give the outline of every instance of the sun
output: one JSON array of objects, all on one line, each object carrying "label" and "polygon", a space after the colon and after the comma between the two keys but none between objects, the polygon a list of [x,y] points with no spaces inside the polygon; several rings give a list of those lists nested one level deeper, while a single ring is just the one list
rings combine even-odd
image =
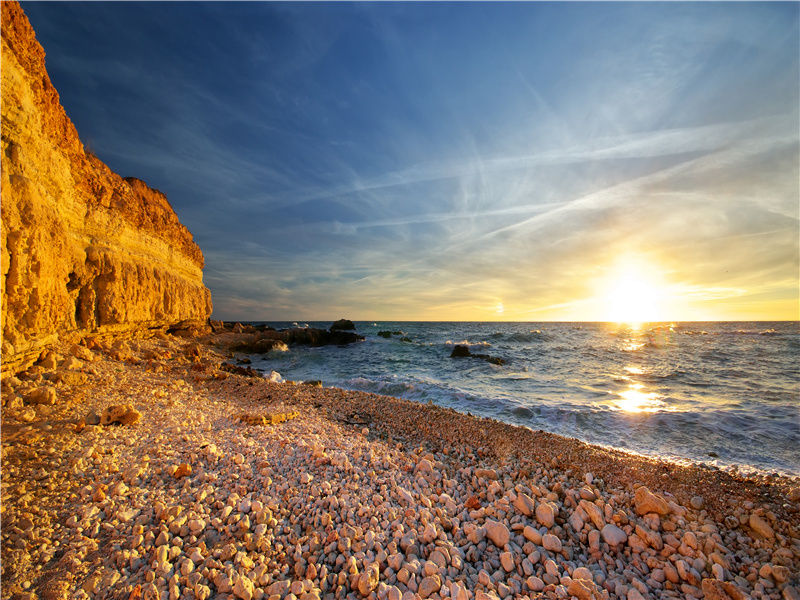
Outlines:
[{"label": "sun", "polygon": [[665,320],[665,303],[668,295],[667,288],[657,267],[637,259],[626,258],[620,261],[603,281],[601,285],[601,298],[605,320],[621,323],[635,324]]}]

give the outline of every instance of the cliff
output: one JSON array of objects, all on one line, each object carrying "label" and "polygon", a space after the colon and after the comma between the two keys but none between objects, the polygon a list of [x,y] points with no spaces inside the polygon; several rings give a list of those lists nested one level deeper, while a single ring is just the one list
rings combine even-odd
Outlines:
[{"label": "cliff", "polygon": [[205,325],[211,311],[210,293],[202,281],[203,255],[187,229],[181,224],[164,195],[137,179],[120,177],[84,148],[45,70],[45,55],[24,12],[17,2],[2,2],[2,224],[0,228],[2,256],[2,355],[4,372],[15,371],[37,359],[43,348],[60,338],[104,334],[122,334],[170,328],[186,328]]}]

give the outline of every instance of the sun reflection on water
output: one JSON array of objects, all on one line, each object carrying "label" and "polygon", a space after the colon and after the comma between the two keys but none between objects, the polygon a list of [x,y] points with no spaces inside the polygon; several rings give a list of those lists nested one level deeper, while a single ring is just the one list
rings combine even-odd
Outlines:
[{"label": "sun reflection on water", "polygon": [[618,398],[614,400],[613,404],[616,409],[632,413],[651,412],[659,412],[672,410],[666,403],[661,400],[656,392],[651,392],[643,391],[643,385],[637,383],[629,385],[629,389],[618,393]]}]

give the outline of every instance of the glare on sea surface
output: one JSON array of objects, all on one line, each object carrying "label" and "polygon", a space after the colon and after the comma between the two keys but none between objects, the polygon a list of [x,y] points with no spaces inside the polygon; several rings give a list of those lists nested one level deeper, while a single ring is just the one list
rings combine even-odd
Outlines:
[{"label": "glare on sea surface", "polygon": [[636,383],[631,385],[628,389],[618,393],[618,398],[614,400],[613,404],[615,408],[628,412],[634,413],[649,412],[658,412],[670,409],[663,401],[659,399],[658,394],[654,392],[647,392],[642,389],[644,385]]}]

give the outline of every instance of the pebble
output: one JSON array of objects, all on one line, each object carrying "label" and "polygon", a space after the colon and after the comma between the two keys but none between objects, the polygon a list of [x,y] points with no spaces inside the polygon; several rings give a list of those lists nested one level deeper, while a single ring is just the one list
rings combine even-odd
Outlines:
[{"label": "pebble", "polygon": [[641,486],[636,489],[634,497],[634,505],[637,514],[642,515],[649,513],[656,513],[660,515],[666,515],[671,512],[671,508],[665,499],[661,496],[652,492],[645,486]]},{"label": "pebble", "polygon": [[[520,468],[514,458],[503,464],[470,446],[432,447],[372,420],[368,436],[324,416],[330,408],[270,401],[276,383],[237,384],[236,391],[276,414],[299,410],[299,418],[277,425],[242,428],[225,402],[210,401],[212,384],[166,383],[162,372],[149,405],[134,393],[116,394],[110,385],[95,396],[112,406],[124,406],[134,400],[144,413],[133,436],[122,428],[87,428],[78,435],[70,430],[66,442],[38,444],[44,430],[29,428],[37,437],[20,448],[34,449],[57,466],[40,461],[24,479],[15,474],[25,462],[5,460],[14,446],[4,442],[3,552],[25,552],[32,564],[48,564],[57,548],[74,571],[78,600],[112,587],[136,598],[224,597],[242,600],[319,600],[323,598],[494,600],[529,596],[568,599],[709,597],[721,591],[733,598],[733,587],[754,597],[796,599],[792,576],[798,561],[776,506],[730,505],[731,527],[694,495],[688,510],[643,486],[614,487],[604,479],[542,465]],[[38,502],[43,486],[58,485],[58,471],[71,469],[69,485],[49,502],[66,508],[58,518],[47,502]],[[37,589],[35,571],[16,576],[15,554],[3,563],[3,578]],[[107,370],[100,356],[89,366],[102,374],[92,385],[126,375],[125,371]],[[295,385],[281,384],[283,394],[300,393]],[[82,405],[78,417],[103,407]],[[21,397],[33,388],[13,389]],[[53,410],[42,406],[39,419]],[[601,540],[611,548],[603,555]]]},{"label": "pebble", "polygon": [[562,548],[562,543],[560,539],[556,536],[548,533],[542,536],[542,545],[545,549],[555,553],[561,552]]},{"label": "pebble", "polygon": [[511,552],[503,552],[500,556],[500,561],[502,566],[505,571],[510,573],[515,570],[514,558]]},{"label": "pebble", "polygon": [[515,508],[525,516],[530,516],[534,513],[535,504],[532,498],[523,492],[520,492],[517,496],[513,503]]},{"label": "pebble", "polygon": [[751,528],[760,536],[769,539],[774,539],[774,532],[771,526],[761,516],[756,513],[751,513],[748,521]]},{"label": "pebble", "polygon": [[508,528],[502,523],[489,519],[487,519],[485,525],[486,535],[498,548],[504,548],[510,539],[510,534]]},{"label": "pebble", "polygon": [[538,522],[545,527],[549,529],[555,524],[555,511],[551,503],[541,502],[536,506],[536,517]]},{"label": "pebble", "polygon": [[607,524],[602,529],[600,533],[604,541],[611,547],[615,547],[625,543],[628,538],[627,534],[621,529],[615,525],[611,524]]}]

